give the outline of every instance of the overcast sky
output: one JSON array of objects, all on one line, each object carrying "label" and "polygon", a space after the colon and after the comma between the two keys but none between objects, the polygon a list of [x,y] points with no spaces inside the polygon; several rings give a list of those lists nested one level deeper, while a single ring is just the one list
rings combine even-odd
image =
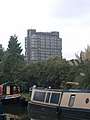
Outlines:
[{"label": "overcast sky", "polygon": [[10,36],[16,34],[18,37],[19,42],[21,42],[21,45],[23,49],[23,54],[25,50],[24,43],[24,39],[27,35],[27,29],[36,29],[37,32],[44,32],[59,31],[60,35],[60,36],[62,39],[62,53],[64,58],[69,59],[75,58],[75,53],[79,53],[82,49],[84,52],[84,48],[86,48],[88,43],[90,46],[90,0],[0,0],[0,45],[1,43],[6,50]]}]

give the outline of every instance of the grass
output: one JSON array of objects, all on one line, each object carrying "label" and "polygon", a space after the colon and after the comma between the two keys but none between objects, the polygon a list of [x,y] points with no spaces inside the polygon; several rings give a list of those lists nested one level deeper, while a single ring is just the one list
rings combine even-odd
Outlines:
[{"label": "grass", "polygon": [[21,93],[22,97],[27,98],[25,99],[30,100],[30,93]]}]

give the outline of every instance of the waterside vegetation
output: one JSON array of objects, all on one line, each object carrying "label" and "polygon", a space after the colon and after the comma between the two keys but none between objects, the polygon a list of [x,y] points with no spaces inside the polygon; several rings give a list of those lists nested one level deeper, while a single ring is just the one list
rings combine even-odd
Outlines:
[{"label": "waterside vegetation", "polygon": [[[14,36],[11,36],[9,41],[7,50],[5,51],[2,49],[0,49],[0,84],[4,83],[5,82],[10,81],[10,82],[18,85],[21,86],[21,90],[24,92],[28,92],[29,88],[33,86],[34,85],[41,87],[46,87],[51,86],[52,88],[71,89],[90,89],[90,46],[88,45],[84,52],[82,51],[81,50],[80,55],[76,54],[76,59],[71,60],[67,61],[66,59],[58,57],[48,59],[47,61],[40,61],[36,63],[27,64],[27,63],[23,54],[22,55],[22,50],[21,43],[18,43],[18,38],[15,34]],[[69,82],[79,83],[79,85],[73,84],[66,84]]]}]

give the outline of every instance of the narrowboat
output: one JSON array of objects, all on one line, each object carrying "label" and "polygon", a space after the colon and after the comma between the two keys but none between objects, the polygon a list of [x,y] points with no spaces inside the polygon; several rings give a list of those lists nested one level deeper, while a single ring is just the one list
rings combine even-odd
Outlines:
[{"label": "narrowboat", "polygon": [[90,90],[60,90],[56,89],[58,90],[48,89],[40,89],[36,88],[32,90],[31,100],[28,103],[28,108],[30,112],[36,114],[36,113],[44,115],[44,116],[47,115],[59,117],[63,117],[64,115],[64,117],[77,118],[81,118],[85,119],[90,120]]},{"label": "narrowboat", "polygon": [[1,85],[0,86],[0,99],[2,104],[15,104],[19,102],[20,100],[21,95],[20,94],[20,89],[17,85],[9,84],[11,83],[6,83]]},{"label": "narrowboat", "polygon": [[33,114],[38,113],[38,114],[47,115],[57,116],[58,112],[58,107],[61,101],[62,93],[62,91],[58,90],[46,89],[34,88],[36,89],[32,89],[31,99],[28,103],[28,107],[29,111]]},{"label": "narrowboat", "polygon": [[59,114],[61,114],[63,116],[68,116],[73,117],[86,119],[90,120],[90,90],[71,90],[69,91],[65,91],[63,92],[61,102],[59,108]]}]

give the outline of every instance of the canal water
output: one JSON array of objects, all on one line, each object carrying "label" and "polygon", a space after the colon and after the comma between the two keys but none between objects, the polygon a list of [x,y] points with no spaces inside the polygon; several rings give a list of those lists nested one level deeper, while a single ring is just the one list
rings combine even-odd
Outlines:
[{"label": "canal water", "polygon": [[3,106],[4,116],[3,118],[0,118],[0,120],[85,120],[85,119],[71,118],[56,118],[45,116],[34,114],[35,115],[30,114],[29,109],[28,111],[26,107],[23,107],[15,105],[14,106],[12,105],[5,105],[7,106]]}]

